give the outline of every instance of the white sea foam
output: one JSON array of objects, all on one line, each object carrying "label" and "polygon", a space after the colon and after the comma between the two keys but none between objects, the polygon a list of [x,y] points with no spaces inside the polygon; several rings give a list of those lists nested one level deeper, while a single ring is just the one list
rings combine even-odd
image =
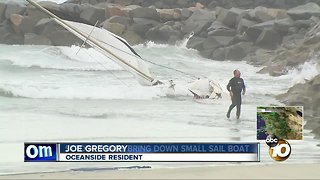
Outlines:
[{"label": "white sea foam", "polygon": [[311,80],[311,79],[319,74],[320,74],[319,64],[315,61],[314,60],[310,60],[301,65],[297,68],[293,69],[294,70],[289,71],[289,75],[287,76],[292,76],[292,85],[299,83],[303,83],[307,81],[307,80]]},{"label": "white sea foam", "polygon": [[[0,84],[0,91],[2,91],[2,94],[6,94],[10,96],[17,97],[37,98],[44,99],[50,98],[51,99],[102,99],[141,99],[150,100],[157,97],[164,96],[158,88],[135,86],[130,87],[123,85],[99,87],[100,86],[90,86],[78,85],[74,84],[71,86],[59,86],[61,87],[35,85],[29,84],[16,85]],[[57,86],[60,84],[56,84]]]},{"label": "white sea foam", "polygon": [[[87,49],[82,48],[77,54],[79,47],[75,46],[69,47],[56,47],[34,46],[20,46],[15,46],[9,51],[3,50],[0,56],[0,59],[5,59],[11,61],[13,65],[23,67],[34,67],[51,69],[70,70],[76,70],[93,71],[100,70],[98,71],[115,70],[122,70],[122,68],[113,62],[109,59],[103,56],[98,52],[91,48]],[[15,50],[19,50],[19,55],[17,55]]]}]

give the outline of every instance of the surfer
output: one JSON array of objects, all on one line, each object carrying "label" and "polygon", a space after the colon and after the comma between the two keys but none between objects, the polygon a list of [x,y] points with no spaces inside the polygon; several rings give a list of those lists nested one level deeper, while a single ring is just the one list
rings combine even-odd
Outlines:
[{"label": "surfer", "polygon": [[246,88],[244,82],[244,81],[241,77],[240,79],[241,74],[239,70],[234,70],[234,77],[231,79],[230,80],[227,86],[227,90],[231,93],[230,94],[232,100],[232,104],[231,104],[227,113],[227,118],[230,118],[230,114],[233,108],[236,107],[237,107],[236,115],[238,120],[240,116],[240,115],[242,99],[241,96],[241,91],[243,96],[244,94],[245,96]]}]

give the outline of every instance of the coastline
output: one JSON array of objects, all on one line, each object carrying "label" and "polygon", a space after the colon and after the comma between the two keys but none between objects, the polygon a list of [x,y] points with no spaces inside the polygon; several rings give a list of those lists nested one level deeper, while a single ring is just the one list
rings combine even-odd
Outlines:
[{"label": "coastline", "polygon": [[[62,19],[94,26],[97,22],[97,26],[107,30],[123,38],[131,45],[143,44],[149,42],[174,45],[189,37],[190,37],[186,44],[186,48],[196,50],[203,58],[219,61],[242,61],[261,68],[258,73],[274,76],[283,76],[293,69],[300,69],[307,62],[315,65],[319,64],[318,52],[320,47],[319,39],[320,25],[320,0],[315,0],[311,2],[304,0],[297,1],[249,0],[239,1],[235,0],[221,1],[217,0],[207,1],[198,1],[134,0],[115,0],[111,2],[100,0],[93,1],[79,0],[69,0],[61,4],[51,1],[43,1],[38,3],[42,6]],[[9,1],[0,3],[0,44],[7,44],[65,46],[80,45],[84,42],[33,6],[27,3]],[[286,105],[293,106],[297,105],[303,106],[310,111],[305,112],[306,128],[311,129],[318,140],[320,136],[319,98],[317,95],[320,78],[318,67],[312,72],[292,87],[289,86],[287,92],[278,96],[277,99]]]},{"label": "coastline", "polygon": [[234,166],[204,167],[171,168],[157,169],[133,170],[100,171],[82,172],[68,172],[46,173],[25,174],[15,175],[6,175],[0,176],[0,179],[61,179],[59,178],[68,179],[319,179],[320,175],[320,168],[319,164],[285,164],[277,162],[273,164],[255,165],[242,166],[238,165]]}]

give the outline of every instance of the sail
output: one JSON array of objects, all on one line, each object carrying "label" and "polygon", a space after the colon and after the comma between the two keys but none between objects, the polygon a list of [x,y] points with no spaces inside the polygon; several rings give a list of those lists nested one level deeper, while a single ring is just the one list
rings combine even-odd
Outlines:
[{"label": "sail", "polygon": [[139,82],[144,85],[153,85],[154,81],[153,75],[151,74],[147,65],[141,58],[130,46],[127,41],[120,37],[104,29],[99,28],[95,28],[89,25],[81,23],[64,20],[59,21],[58,19],[54,18],[57,22],[84,41],[88,44],[96,49],[108,57],[122,67],[133,74],[137,76]]},{"label": "sail", "polygon": [[26,0],[30,3],[41,10],[49,15],[59,24],[97,50],[110,59],[115,62],[129,72],[136,76],[140,84],[145,85],[155,85],[159,83],[150,72],[147,64],[143,60],[130,46],[127,41],[120,37],[104,29],[95,27],[85,24],[71,21],[63,20],[58,17],[47,10],[37,3],[32,0]]}]

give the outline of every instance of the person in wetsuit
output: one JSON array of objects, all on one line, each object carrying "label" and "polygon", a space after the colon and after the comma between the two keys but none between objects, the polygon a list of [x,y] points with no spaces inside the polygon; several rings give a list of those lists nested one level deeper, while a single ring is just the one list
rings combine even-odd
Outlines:
[{"label": "person in wetsuit", "polygon": [[241,74],[239,70],[234,70],[234,77],[231,79],[230,80],[227,86],[227,90],[231,93],[230,94],[232,100],[232,104],[231,104],[227,113],[227,118],[230,118],[230,114],[233,108],[236,107],[237,107],[236,115],[238,120],[240,116],[240,115],[242,99],[241,96],[241,92],[243,96],[244,95],[246,91],[246,87],[245,86],[244,81],[241,77],[240,79]]}]

